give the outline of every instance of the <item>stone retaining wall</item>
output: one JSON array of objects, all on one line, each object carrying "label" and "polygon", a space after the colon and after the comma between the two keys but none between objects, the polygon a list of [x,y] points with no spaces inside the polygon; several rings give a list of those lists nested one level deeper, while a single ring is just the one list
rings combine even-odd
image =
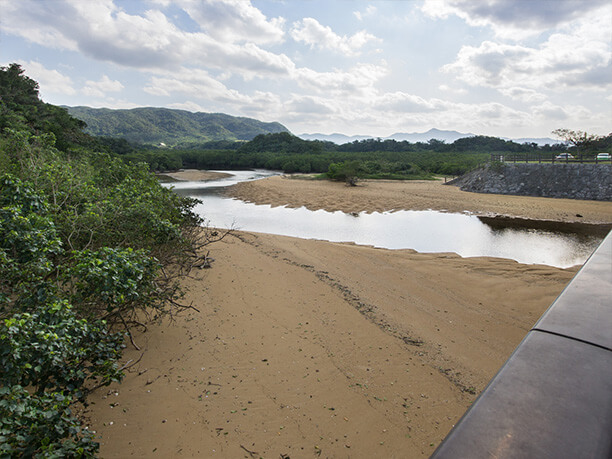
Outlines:
[{"label": "stone retaining wall", "polygon": [[612,166],[607,164],[518,164],[494,163],[468,173],[448,183],[457,186],[462,190],[474,192],[576,199],[589,200],[612,201]]}]

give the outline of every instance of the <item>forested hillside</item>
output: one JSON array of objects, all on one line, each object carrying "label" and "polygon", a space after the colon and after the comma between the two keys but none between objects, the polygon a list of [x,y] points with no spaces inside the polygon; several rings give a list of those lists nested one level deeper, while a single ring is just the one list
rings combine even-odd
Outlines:
[{"label": "forested hillside", "polygon": [[161,186],[145,164],[131,164],[105,151],[107,147],[82,131],[83,123],[69,115],[65,109],[44,103],[39,97],[37,83],[25,75],[18,64],[0,68],[0,369],[0,457],[91,457],[99,450],[92,433],[82,429],[71,408],[84,399],[93,388],[121,379],[123,373],[118,363],[133,326],[140,326],[151,315],[172,314],[180,305],[182,293],[178,280],[196,263],[202,262],[197,250],[218,237],[200,227],[201,219],[192,212],[193,200],[182,197]]},{"label": "forested hillside", "polygon": [[97,136],[123,138],[131,142],[153,145],[165,144],[173,147],[178,146],[186,148],[194,144],[200,144],[213,141],[248,141],[260,134],[270,133],[289,132],[284,126],[276,122],[267,123],[250,118],[229,116],[225,114],[207,113],[200,112],[196,113],[180,110],[147,107],[121,110],[116,110],[104,108],[74,107],[66,107],[70,114],[87,124],[85,132]]}]

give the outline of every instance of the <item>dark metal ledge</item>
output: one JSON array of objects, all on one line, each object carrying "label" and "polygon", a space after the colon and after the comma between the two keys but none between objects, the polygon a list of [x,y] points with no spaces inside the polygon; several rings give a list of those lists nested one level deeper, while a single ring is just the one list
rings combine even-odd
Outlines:
[{"label": "dark metal ledge", "polygon": [[506,363],[432,456],[436,459],[485,458],[612,458],[612,234],[611,232],[521,343]]}]

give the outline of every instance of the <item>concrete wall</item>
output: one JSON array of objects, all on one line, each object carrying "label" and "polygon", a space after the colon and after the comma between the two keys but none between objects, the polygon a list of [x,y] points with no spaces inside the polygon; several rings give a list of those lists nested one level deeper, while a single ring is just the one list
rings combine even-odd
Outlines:
[{"label": "concrete wall", "polygon": [[612,166],[607,164],[520,164],[493,163],[482,168],[468,173],[448,183],[458,186],[463,190],[472,192],[549,197],[589,200],[612,201]]}]

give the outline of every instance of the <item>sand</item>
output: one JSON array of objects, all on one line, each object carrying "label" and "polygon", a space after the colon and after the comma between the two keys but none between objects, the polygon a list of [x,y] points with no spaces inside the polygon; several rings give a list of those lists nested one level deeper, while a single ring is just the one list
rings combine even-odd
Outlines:
[{"label": "sand", "polygon": [[500,215],[520,217],[529,219],[592,223],[612,223],[612,202],[606,202],[502,195],[465,192],[454,186],[444,185],[444,181],[362,181],[355,187],[346,186],[343,182],[308,180],[286,176],[277,176],[263,180],[241,183],[228,189],[227,195],[258,204],[285,205],[289,207],[305,207],[311,210],[325,209],[329,211],[358,212],[378,212],[398,210],[433,210],[455,212],[467,211],[479,215]]},{"label": "sand", "polygon": [[[235,232],[209,248],[215,261],[210,269],[200,270],[184,283],[190,290],[188,298],[199,311],[192,310],[134,336],[142,351],[127,347],[124,360],[140,361],[129,369],[124,382],[92,393],[86,417],[89,427],[97,432],[103,457],[342,458],[404,458],[429,456],[520,342],[531,326],[554,300],[579,268],[561,269],[492,258],[462,258],[452,254],[420,254],[409,250],[393,251],[369,247],[251,233]],[[251,199],[261,203],[265,194],[276,206],[284,203],[319,208],[333,188],[344,211],[399,209],[402,196],[424,201],[424,188],[442,194],[434,204],[451,211],[457,190],[434,183],[400,184],[398,189],[369,181],[364,187],[349,188],[339,184],[273,178],[239,186],[237,193],[253,192]],[[579,204],[582,218],[597,222],[611,222],[610,203],[570,202],[564,207],[562,200],[528,200],[523,209],[511,197],[462,194],[466,203],[482,198],[491,199],[486,211],[527,216],[539,206],[554,215],[570,218]],[[272,200],[272,189],[277,189],[277,200]],[[397,200],[385,205],[395,192]]]},{"label": "sand", "polygon": [[202,170],[192,169],[187,169],[174,172],[168,172],[158,175],[162,176],[166,176],[178,181],[204,181],[215,180],[230,177],[233,175],[229,173]]}]

